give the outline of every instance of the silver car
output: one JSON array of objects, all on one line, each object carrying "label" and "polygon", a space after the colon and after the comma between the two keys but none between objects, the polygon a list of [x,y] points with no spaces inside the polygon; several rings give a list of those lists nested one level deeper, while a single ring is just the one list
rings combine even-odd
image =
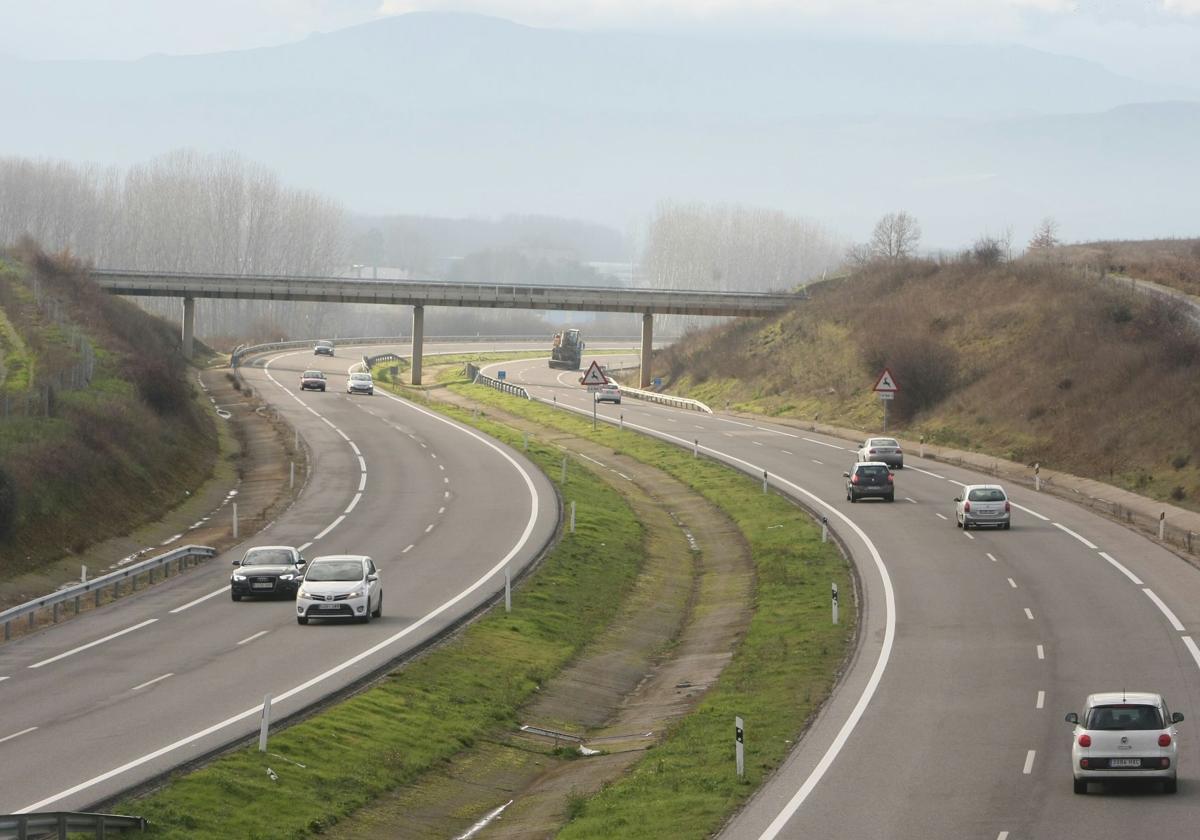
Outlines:
[{"label": "silver car", "polygon": [[621,404],[621,391],[618,385],[610,383],[605,385],[600,386],[599,390],[595,393],[594,398],[595,402],[611,402],[617,404]]},{"label": "silver car", "polygon": [[1170,713],[1161,695],[1155,693],[1120,691],[1088,695],[1082,715],[1069,712],[1065,720],[1074,725],[1072,744],[1072,759],[1074,794],[1086,794],[1088,783],[1094,781],[1139,779],[1161,781],[1164,793],[1175,794],[1177,789],[1178,734],[1174,724],[1184,721],[1182,713]]},{"label": "silver car", "polygon": [[983,526],[990,526],[1006,530],[1010,528],[1011,520],[1011,506],[1005,491],[1000,485],[967,485],[962,488],[962,493],[954,499],[956,506],[956,525],[966,530]]},{"label": "silver car", "polygon": [[364,372],[356,372],[350,374],[347,384],[347,393],[351,394],[358,393],[364,393],[368,395],[373,395],[373,381],[370,373]]},{"label": "silver car", "polygon": [[861,462],[882,462],[895,469],[902,469],[904,464],[902,447],[896,439],[884,437],[873,437],[865,440],[857,452],[857,460]]},{"label": "silver car", "polygon": [[346,618],[368,623],[373,618],[382,617],[383,591],[378,571],[370,557],[363,555],[330,555],[316,558],[309,563],[297,594],[296,607],[297,622],[304,626],[311,619],[325,619]]}]

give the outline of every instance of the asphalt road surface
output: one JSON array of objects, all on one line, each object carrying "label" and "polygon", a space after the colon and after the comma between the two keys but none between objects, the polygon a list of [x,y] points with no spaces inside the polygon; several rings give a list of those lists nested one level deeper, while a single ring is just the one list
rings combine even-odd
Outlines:
[{"label": "asphalt road surface", "polygon": [[[626,398],[621,405],[596,405],[599,418],[692,447],[760,477],[766,470],[771,484],[821,512],[854,553],[866,604],[861,645],[849,672],[818,719],[784,766],[722,834],[727,838],[897,838],[912,839],[1125,838],[1143,835],[1193,837],[1200,813],[1200,651],[1193,640],[1200,629],[1200,574],[1183,560],[1133,532],[1060,499],[1014,486],[1012,530],[958,530],[954,523],[954,497],[962,484],[990,482],[989,476],[904,454],[907,468],[896,472],[897,501],[845,502],[843,473],[855,455],[848,442],[762,421],[670,408]],[[1087,797],[1072,793],[1068,711],[1079,711],[1087,693],[1119,689],[1161,691],[1173,709],[1182,712],[1179,791],[1093,785]],[[508,382],[525,385],[533,396],[591,415],[594,403],[573,372],[549,370],[544,359],[504,363]],[[753,761],[755,721],[745,720],[747,761]]]},{"label": "asphalt road surface", "polygon": [[[340,348],[338,358],[316,357],[309,350],[265,357],[243,369],[244,377],[296,427],[312,451],[312,475],[298,501],[265,531],[200,568],[81,617],[0,646],[0,813],[81,809],[192,758],[257,732],[264,695],[273,696],[273,719],[298,710],[376,670],[437,634],[502,589],[506,563],[517,572],[535,559],[555,531],[560,512],[553,486],[519,453],[411,403],[384,394],[347,396],[346,371],[357,358]],[[306,557],[337,553],[367,553],[377,561],[384,587],[383,618],[368,624],[296,623],[291,600],[232,602],[227,587],[232,562],[251,544],[301,545]],[[329,391],[298,392],[299,371],[315,367],[327,371]]]}]

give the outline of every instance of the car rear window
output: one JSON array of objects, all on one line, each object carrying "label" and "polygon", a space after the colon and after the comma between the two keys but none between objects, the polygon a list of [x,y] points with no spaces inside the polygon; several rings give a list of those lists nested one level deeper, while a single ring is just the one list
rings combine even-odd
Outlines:
[{"label": "car rear window", "polygon": [[314,581],[354,581],[363,579],[363,571],[362,562],[355,560],[347,561],[333,561],[313,564],[306,574],[306,579]]},{"label": "car rear window", "polygon": [[899,445],[897,441],[893,439],[874,439],[870,442],[872,446],[892,447],[898,447]]},{"label": "car rear window", "polygon": [[1127,704],[1098,706],[1090,710],[1086,724],[1086,728],[1094,730],[1156,730],[1165,728],[1158,711],[1155,706]]},{"label": "car rear window", "polygon": [[316,378],[323,379],[324,375],[321,371],[312,370],[308,371],[304,371],[303,378]]},{"label": "car rear window", "polygon": [[243,565],[292,565],[293,559],[291,552],[283,549],[265,549],[248,551],[242,562]]},{"label": "car rear window", "polygon": [[995,488],[983,488],[971,490],[968,495],[968,501],[993,502],[1005,501],[1005,495],[1002,490]]},{"label": "car rear window", "polygon": [[861,475],[876,477],[886,476],[889,471],[887,467],[881,466],[860,466],[857,472]]},{"label": "car rear window", "polygon": [[355,373],[350,375],[352,379],[361,381],[364,380],[371,381],[371,375],[367,373]]}]

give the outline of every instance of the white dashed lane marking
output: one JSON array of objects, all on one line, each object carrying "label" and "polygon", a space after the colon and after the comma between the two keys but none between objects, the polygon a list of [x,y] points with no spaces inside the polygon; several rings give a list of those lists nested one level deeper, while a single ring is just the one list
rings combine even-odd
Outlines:
[{"label": "white dashed lane marking", "polygon": [[1039,690],[1037,696],[1035,708],[1038,709],[1043,709],[1045,701],[1045,690]]},{"label": "white dashed lane marking", "polygon": [[1045,655],[1044,646],[1040,644],[1037,647],[1037,656],[1039,660],[1045,660]]},{"label": "white dashed lane marking", "polygon": [[132,691],[137,691],[169,678],[175,674],[171,673],[167,673],[138,685],[133,687]]},{"label": "white dashed lane marking", "polygon": [[1098,546],[1076,532],[1057,522],[1052,522],[1053,525],[1091,549],[1097,550]]},{"label": "white dashed lane marking", "polygon": [[0,743],[8,741],[37,730],[38,727],[34,726],[0,738]]},{"label": "white dashed lane marking", "polygon": [[1160,610],[1164,615],[1172,626],[1178,632],[1185,632],[1186,629],[1173,612],[1150,588],[1143,588],[1143,591]]},{"label": "white dashed lane marking", "polygon": [[1023,769],[1023,774],[1027,775],[1031,774],[1035,758],[1036,752],[1035,750],[1028,750]]},{"label": "white dashed lane marking", "polygon": [[1112,565],[1117,569],[1135,584],[1141,586],[1144,582],[1123,565],[1106,552],[1100,550],[1099,555]]}]

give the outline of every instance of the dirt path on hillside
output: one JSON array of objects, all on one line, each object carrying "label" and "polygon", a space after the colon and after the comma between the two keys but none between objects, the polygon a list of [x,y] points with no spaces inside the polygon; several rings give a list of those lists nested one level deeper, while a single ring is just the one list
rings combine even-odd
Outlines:
[{"label": "dirt path on hillside", "polygon": [[[554,678],[520,715],[526,729],[502,733],[464,753],[433,777],[382,798],[326,833],[335,838],[456,838],[500,807],[503,812],[473,836],[516,838],[551,837],[568,821],[573,804],[621,777],[649,747],[660,741],[673,721],[692,710],[729,661],[751,618],[754,581],[751,554],[735,524],[705,499],[665,473],[588,441],[487,408],[483,409],[491,418],[600,463],[588,464],[629,501],[646,530],[644,564],[634,588],[612,625],[573,663]],[[429,395],[472,408],[474,404],[443,389]],[[580,746],[598,753],[580,758]]]}]

